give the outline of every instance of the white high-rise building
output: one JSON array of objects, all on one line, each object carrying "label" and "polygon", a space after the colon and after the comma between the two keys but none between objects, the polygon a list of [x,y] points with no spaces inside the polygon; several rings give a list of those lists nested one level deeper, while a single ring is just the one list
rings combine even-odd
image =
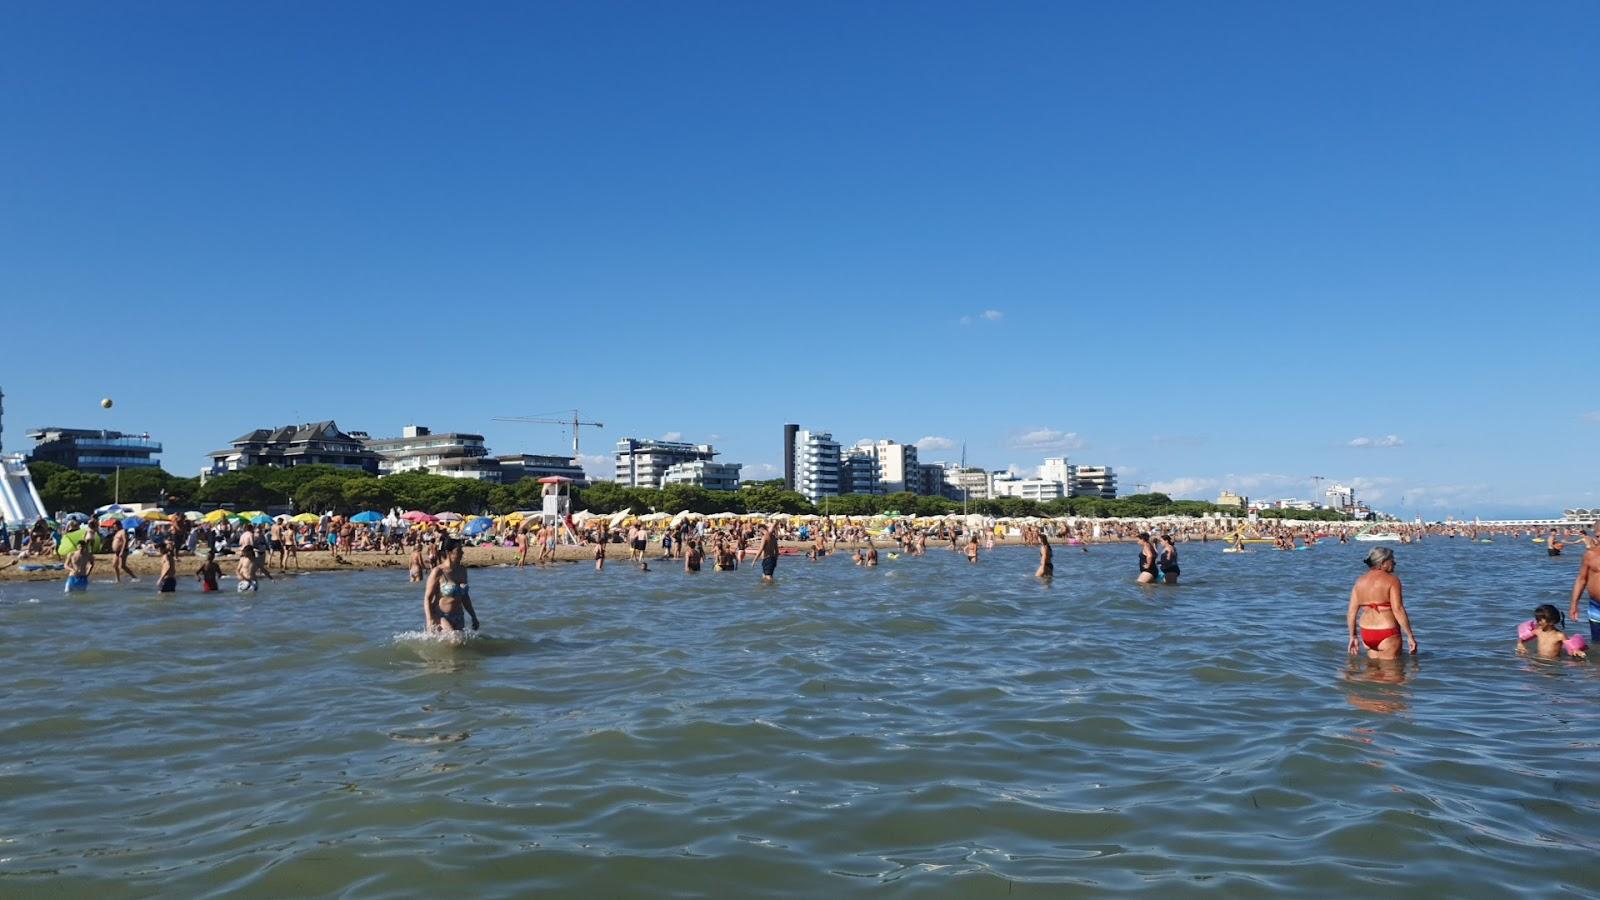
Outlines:
[{"label": "white high-rise building", "polygon": [[668,469],[676,464],[700,461],[712,462],[717,454],[709,443],[697,445],[681,442],[624,438],[617,442],[615,453],[616,480],[619,485],[630,487],[659,488]]},{"label": "white high-rise building", "polygon": [[919,467],[918,453],[916,445],[907,445],[884,439],[885,440],[859,442],[855,448],[868,452],[877,460],[880,486],[883,493],[888,494],[908,491],[917,492],[922,479]]},{"label": "white high-rise building", "polygon": [[840,466],[840,444],[832,438],[831,433],[800,429],[795,432],[794,443],[795,473],[795,490],[814,502],[824,496],[835,496],[839,494]]},{"label": "white high-rise building", "polygon": [[672,484],[683,484],[715,491],[738,491],[740,484],[741,463],[721,463],[704,460],[696,460],[689,462],[679,462],[668,467],[663,474],[661,481],[663,487]]},{"label": "white high-rise building", "polygon": [[1336,482],[1326,492],[1326,504],[1329,508],[1342,511],[1349,510],[1355,507],[1355,498],[1353,488],[1344,485]]},{"label": "white high-rise building", "polygon": [[1071,497],[1097,497],[1110,500],[1117,498],[1117,487],[1114,471],[1111,467],[1099,466],[1073,466],[1074,479]]}]

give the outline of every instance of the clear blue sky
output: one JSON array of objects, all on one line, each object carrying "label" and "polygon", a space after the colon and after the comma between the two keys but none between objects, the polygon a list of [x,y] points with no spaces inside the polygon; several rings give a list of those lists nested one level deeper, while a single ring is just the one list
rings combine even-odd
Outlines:
[{"label": "clear blue sky", "polygon": [[386,437],[410,422],[486,434],[496,452],[559,452],[563,432],[489,420],[577,406],[607,427],[586,437],[589,453],[628,435],[710,440],[755,478],[779,465],[785,420],[857,438],[967,442],[970,463],[1029,469],[1058,452],[1184,496],[1309,496],[1311,474],[1353,482],[1390,511],[1498,515],[1600,503],[1584,462],[1600,434],[1600,400],[1591,390],[1600,254],[1600,5],[1590,2],[987,4],[162,4],[10,3],[0,41],[0,291],[12,330],[5,376],[7,449],[22,449],[24,428],[47,424],[147,431],[165,443],[167,469],[193,475],[208,452],[250,428],[327,418]]}]

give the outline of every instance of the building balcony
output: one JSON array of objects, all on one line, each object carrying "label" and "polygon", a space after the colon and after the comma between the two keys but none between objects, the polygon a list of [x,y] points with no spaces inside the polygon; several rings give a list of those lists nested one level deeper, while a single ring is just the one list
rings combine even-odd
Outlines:
[{"label": "building balcony", "polygon": [[162,443],[150,440],[138,438],[77,438],[72,440],[71,444],[79,450],[91,450],[140,451],[156,454],[162,452]]},{"label": "building balcony", "polygon": [[139,457],[119,457],[84,455],[79,455],[77,461],[78,468],[103,468],[107,469],[122,468],[154,468],[160,465],[158,460]]}]

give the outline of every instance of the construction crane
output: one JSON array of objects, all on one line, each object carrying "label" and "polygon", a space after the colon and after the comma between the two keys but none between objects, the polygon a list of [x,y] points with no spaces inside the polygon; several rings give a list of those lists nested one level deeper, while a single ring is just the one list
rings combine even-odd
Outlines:
[{"label": "construction crane", "polygon": [[580,421],[578,409],[573,409],[571,419],[562,419],[526,416],[493,417],[493,421],[514,422],[528,424],[552,424],[572,427],[573,438],[572,447],[574,462],[580,458],[579,452],[580,448],[579,433],[582,426],[604,428],[603,423],[597,422]]}]

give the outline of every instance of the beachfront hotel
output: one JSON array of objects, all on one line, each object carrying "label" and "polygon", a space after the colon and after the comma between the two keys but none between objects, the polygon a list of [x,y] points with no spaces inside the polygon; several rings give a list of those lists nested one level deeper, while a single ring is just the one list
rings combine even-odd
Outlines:
[{"label": "beachfront hotel", "polygon": [[662,477],[662,486],[674,484],[682,484],[714,491],[737,491],[740,487],[740,474],[743,464],[735,463],[722,463],[704,460],[675,463],[668,467]]},{"label": "beachfront hotel", "polygon": [[257,429],[232,440],[230,449],[214,451],[208,454],[212,461],[207,474],[218,475],[254,466],[287,467],[314,464],[365,470],[374,474],[378,474],[380,457],[365,445],[366,436],[363,432],[347,433],[341,431],[332,419],[322,422],[285,426],[274,429]]},{"label": "beachfront hotel", "polygon": [[35,462],[50,462],[83,472],[101,475],[111,475],[119,469],[158,468],[161,464],[154,457],[162,452],[162,444],[150,439],[148,434],[137,435],[108,430],[63,428],[51,426],[32,430],[27,435],[36,442],[28,460]]},{"label": "beachfront hotel", "polygon": [[502,468],[498,460],[489,458],[483,434],[453,433],[434,434],[427,426],[406,425],[400,437],[365,440],[366,447],[379,455],[379,475],[389,475],[410,472],[419,472],[498,483],[502,482]]},{"label": "beachfront hotel", "polygon": [[804,429],[795,429],[792,452],[794,463],[794,489],[814,503],[824,496],[836,496],[840,494],[840,469],[841,461],[840,444],[827,432],[815,432]]},{"label": "beachfront hotel", "polygon": [[615,482],[623,487],[660,488],[668,469],[679,463],[712,462],[717,454],[711,445],[624,437],[617,442],[615,453]]},{"label": "beachfront hotel", "polygon": [[1108,466],[1080,466],[1073,467],[1073,484],[1070,496],[1087,498],[1116,499],[1118,494],[1116,478],[1113,468]]},{"label": "beachfront hotel", "polygon": [[495,456],[500,468],[502,484],[511,484],[526,478],[560,477],[569,479],[578,487],[588,486],[589,482],[585,470],[572,458],[554,455],[528,454]]}]

